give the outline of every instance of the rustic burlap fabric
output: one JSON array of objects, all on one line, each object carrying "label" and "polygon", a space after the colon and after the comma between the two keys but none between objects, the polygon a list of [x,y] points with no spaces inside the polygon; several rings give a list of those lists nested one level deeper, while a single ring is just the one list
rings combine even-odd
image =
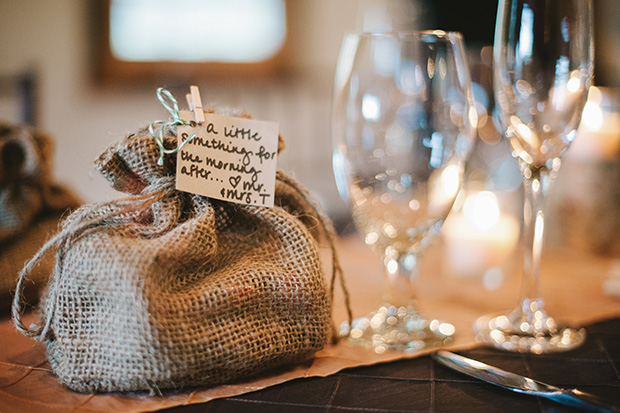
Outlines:
[{"label": "rustic burlap fabric", "polygon": [[[159,151],[155,141],[144,129],[108,149],[95,163],[114,188],[134,195],[111,203],[84,206],[66,219],[61,232],[45,246],[57,248],[56,266],[41,313],[41,323],[28,329],[20,323],[21,303],[18,296],[13,307],[16,325],[23,332],[45,342],[53,371],[67,387],[80,392],[151,390],[220,384],[251,375],[270,368],[307,359],[326,345],[331,335],[332,291],[324,276],[317,239],[330,226],[306,190],[283,173],[278,172],[274,208],[235,205],[175,190],[175,156],[166,157],[163,167],[157,164]],[[165,147],[174,147],[177,139],[171,131],[165,138]],[[44,251],[45,247],[23,271],[22,280]]]},{"label": "rustic burlap fabric", "polygon": [[[67,208],[78,207],[79,200],[66,188],[52,182],[52,166],[53,144],[52,138],[45,133],[29,126],[0,122],[0,313],[8,311],[11,301],[11,294],[15,289],[18,275],[25,262],[37,252],[57,229],[60,217]],[[48,258],[31,275],[27,293],[30,299],[35,300],[40,287],[45,284],[53,266],[53,259]]]}]

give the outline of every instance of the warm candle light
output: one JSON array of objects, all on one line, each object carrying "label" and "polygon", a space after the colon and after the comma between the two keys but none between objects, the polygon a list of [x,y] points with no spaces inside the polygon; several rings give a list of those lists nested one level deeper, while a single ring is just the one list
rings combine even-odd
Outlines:
[{"label": "warm candle light", "polygon": [[455,213],[446,220],[443,230],[443,236],[445,240],[447,257],[446,263],[450,273],[460,276],[470,276],[483,275],[490,269],[501,267],[505,264],[514,250],[519,234],[519,223],[516,217],[501,212],[496,195],[490,191],[482,191],[469,194],[465,200],[462,210]]},{"label": "warm candle light", "polygon": [[463,208],[463,213],[467,219],[473,223],[479,229],[484,230],[488,230],[496,225],[500,217],[500,213],[497,198],[493,192],[487,191],[482,191],[482,192],[469,196],[465,202]]},{"label": "warm candle light", "polygon": [[595,87],[591,87],[589,93],[587,102],[585,106],[579,131],[572,148],[568,153],[567,157],[583,161],[595,160],[610,160],[615,158],[620,151],[620,113],[613,102],[613,95],[608,89]]}]

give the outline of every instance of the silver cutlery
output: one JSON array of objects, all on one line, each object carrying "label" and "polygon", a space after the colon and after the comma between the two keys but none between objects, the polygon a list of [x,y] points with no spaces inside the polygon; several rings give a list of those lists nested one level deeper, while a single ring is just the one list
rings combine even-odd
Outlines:
[{"label": "silver cutlery", "polygon": [[431,355],[435,360],[448,367],[470,376],[519,393],[546,398],[562,404],[594,412],[620,412],[620,407],[613,406],[596,396],[581,391],[577,389],[565,389],[554,386],[495,367],[476,360],[470,359],[448,351],[439,351]]}]

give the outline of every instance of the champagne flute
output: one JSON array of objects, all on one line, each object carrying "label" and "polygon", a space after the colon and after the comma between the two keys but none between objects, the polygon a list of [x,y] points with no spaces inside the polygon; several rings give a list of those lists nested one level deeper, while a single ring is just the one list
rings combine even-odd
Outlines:
[{"label": "champagne flute", "polygon": [[498,115],[522,172],[525,195],[524,216],[524,238],[525,242],[524,273],[520,302],[516,309],[508,314],[482,317],[475,322],[474,329],[479,340],[505,350],[538,353],[570,350],[580,345],[585,340],[585,330],[560,326],[546,311],[539,290],[540,269],[545,222],[545,201],[551,184],[561,165],[561,158],[575,137],[592,79],[593,66],[592,7],[589,0],[499,0],[494,47],[494,86]]},{"label": "champagne flute", "polygon": [[443,345],[453,339],[454,328],[451,324],[424,318],[415,303],[412,283],[416,277],[421,256],[439,231],[462,185],[464,165],[473,145],[475,116],[472,104],[469,76],[462,36],[458,33],[428,31],[424,32],[409,32],[349,34],[344,39],[336,72],[332,123],[334,146],[333,166],[339,191],[343,198],[351,203],[354,222],[368,244],[381,256],[386,274],[383,300],[374,312],[341,327],[341,334],[348,334],[351,342],[372,349],[378,353],[390,350],[412,352],[431,346]]}]

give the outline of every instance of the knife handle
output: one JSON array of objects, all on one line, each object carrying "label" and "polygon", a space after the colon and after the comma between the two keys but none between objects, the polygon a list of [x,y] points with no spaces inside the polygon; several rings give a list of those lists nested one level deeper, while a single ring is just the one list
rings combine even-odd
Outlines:
[{"label": "knife handle", "polygon": [[597,396],[586,393],[576,389],[567,390],[555,395],[552,399],[561,403],[593,412],[608,413],[620,413],[620,407],[611,405],[607,402]]}]

